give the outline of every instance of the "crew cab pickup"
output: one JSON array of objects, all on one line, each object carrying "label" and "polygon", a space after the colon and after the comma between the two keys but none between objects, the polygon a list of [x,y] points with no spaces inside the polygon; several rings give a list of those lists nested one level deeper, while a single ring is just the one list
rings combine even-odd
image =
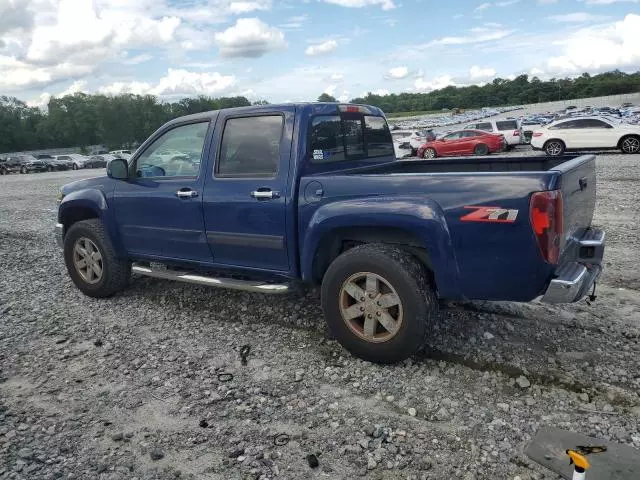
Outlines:
[{"label": "crew cab pickup", "polygon": [[55,232],[71,279],[80,290],[91,297],[107,297],[126,287],[133,273],[166,279],[267,294],[284,294],[300,284],[321,285],[321,303],[332,335],[353,354],[369,361],[388,363],[399,361],[419,350],[436,319],[439,300],[481,299],[525,302],[537,299],[552,303],[577,302],[589,292],[601,271],[605,233],[591,226],[596,198],[595,157],[504,157],[399,161],[394,158],[393,141],[382,110],[371,106],[330,103],[303,104],[255,106],[202,113],[172,120],[154,133],[129,160],[115,159],[108,164],[106,176],[78,181],[61,187]]}]

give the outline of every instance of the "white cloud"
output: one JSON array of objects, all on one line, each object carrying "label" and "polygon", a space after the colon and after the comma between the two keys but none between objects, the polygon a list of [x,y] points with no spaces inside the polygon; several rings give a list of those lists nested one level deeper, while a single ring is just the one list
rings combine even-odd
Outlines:
[{"label": "white cloud", "polygon": [[491,79],[495,77],[496,73],[495,69],[487,67],[483,68],[474,65],[470,68],[469,72],[469,76],[472,81],[483,80]]},{"label": "white cloud", "polygon": [[29,107],[36,107],[42,110],[45,110],[51,98],[51,94],[45,92],[40,94],[38,98],[26,102]]},{"label": "white cloud", "polygon": [[324,2],[349,8],[361,8],[374,5],[380,5],[383,10],[390,10],[395,8],[396,6],[392,0],[323,0]]},{"label": "white cloud", "polygon": [[487,2],[486,2],[479,5],[475,8],[475,11],[481,11],[491,7],[491,3]]},{"label": "white cloud", "polygon": [[444,88],[448,86],[455,86],[456,84],[453,79],[450,75],[443,75],[438,77],[431,80],[426,80],[423,78],[419,78],[415,80],[414,85],[416,91],[421,92],[427,92]]},{"label": "white cloud", "polygon": [[564,51],[562,55],[550,58],[547,63],[547,70],[559,74],[565,74],[580,73],[586,71],[594,72],[614,68],[637,68],[640,63],[640,15],[634,14],[628,14],[622,21],[580,29],[572,34],[562,42]]},{"label": "white cloud", "polygon": [[374,95],[383,96],[389,95],[389,90],[385,89],[377,89],[370,92],[371,93]]},{"label": "white cloud", "polygon": [[476,27],[470,31],[474,35],[460,36],[456,36],[442,37],[431,41],[425,46],[436,46],[440,45],[444,46],[449,45],[460,45],[476,43],[480,43],[502,39],[510,35],[515,31],[511,30],[501,30],[491,31],[482,27]]},{"label": "white cloud", "polygon": [[339,73],[333,73],[330,78],[333,81],[341,81],[344,79],[344,75]]},{"label": "white cloud", "polygon": [[233,2],[229,4],[229,11],[234,14],[240,14],[247,13],[258,10],[267,10],[271,8],[271,1],[240,1],[238,2]]},{"label": "white cloud", "polygon": [[586,4],[595,5],[609,5],[615,3],[640,3],[640,0],[583,0]]},{"label": "white cloud", "polygon": [[129,65],[136,65],[142,63],[144,63],[153,59],[153,56],[147,53],[143,53],[135,56],[133,57],[123,59],[123,63]]},{"label": "white cloud", "polygon": [[218,95],[230,89],[235,83],[235,78],[231,75],[222,75],[217,72],[210,73],[206,72],[192,72],[181,69],[169,69],[167,75],[163,77],[154,85],[144,82],[117,82],[98,88],[99,93],[114,95],[128,93],[141,95],[150,94],[162,97],[171,97],[197,95]]},{"label": "white cloud", "polygon": [[334,96],[337,86],[335,85],[330,85],[322,92],[324,93],[331,96]]},{"label": "white cloud", "polygon": [[0,89],[14,90],[20,88],[28,88],[41,85],[45,85],[55,81],[85,75],[92,72],[94,67],[86,65],[76,65],[65,62],[56,65],[42,66],[35,66],[29,63],[14,58],[16,57],[0,55],[0,70],[2,73],[0,76]]},{"label": "white cloud", "polygon": [[280,28],[295,30],[301,29],[303,25],[308,19],[308,14],[300,15],[290,17],[286,19],[285,23],[279,25]]},{"label": "white cloud", "polygon": [[18,0],[0,0],[0,34],[17,29],[32,27],[33,19],[33,15],[30,11],[30,1]]},{"label": "white cloud", "polygon": [[256,18],[244,18],[237,20],[236,24],[224,31],[215,34],[215,40],[219,47],[221,55],[227,57],[259,57],[271,51],[284,49],[288,46],[285,41],[283,32],[276,28],[268,25]]},{"label": "white cloud", "polygon": [[553,21],[561,23],[581,23],[597,21],[605,20],[610,17],[602,15],[597,15],[584,12],[573,12],[573,13],[554,15],[548,16],[547,18]]},{"label": "white cloud", "polygon": [[409,73],[409,69],[405,66],[401,66],[399,67],[395,67],[390,69],[388,73],[388,76],[394,79],[402,79],[406,77]]},{"label": "white cloud", "polygon": [[308,56],[313,56],[325,54],[330,53],[336,50],[338,45],[337,40],[328,40],[319,44],[309,46],[305,50],[305,54]]},{"label": "white cloud", "polygon": [[84,91],[87,84],[86,80],[79,80],[74,82],[66,89],[55,96],[58,97],[63,97],[68,95],[72,95],[75,93]]}]

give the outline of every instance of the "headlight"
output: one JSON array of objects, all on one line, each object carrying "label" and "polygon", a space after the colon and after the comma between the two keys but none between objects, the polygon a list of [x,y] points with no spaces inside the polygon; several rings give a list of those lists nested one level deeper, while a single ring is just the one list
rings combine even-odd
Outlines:
[{"label": "headlight", "polygon": [[63,190],[59,190],[56,199],[59,204],[63,199],[65,195],[62,191]]}]

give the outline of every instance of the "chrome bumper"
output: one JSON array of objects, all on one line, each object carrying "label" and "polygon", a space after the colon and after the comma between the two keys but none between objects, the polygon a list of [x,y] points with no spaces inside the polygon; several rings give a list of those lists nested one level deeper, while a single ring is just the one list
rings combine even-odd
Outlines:
[{"label": "chrome bumper", "polygon": [[64,225],[59,223],[57,223],[54,228],[54,233],[58,247],[63,248],[64,229]]},{"label": "chrome bumper", "polygon": [[552,279],[542,299],[546,303],[574,303],[585,297],[596,281],[602,270],[601,263],[603,258],[605,234],[601,230],[589,229],[580,240],[574,242],[569,248],[569,257],[572,261],[565,261],[556,272],[556,278]]}]

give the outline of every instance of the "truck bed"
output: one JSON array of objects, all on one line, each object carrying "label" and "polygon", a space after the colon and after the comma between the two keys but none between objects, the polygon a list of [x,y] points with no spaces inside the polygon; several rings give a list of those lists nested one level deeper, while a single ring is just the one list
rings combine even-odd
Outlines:
[{"label": "truck bed", "polygon": [[412,160],[401,160],[385,164],[361,168],[352,171],[359,174],[391,174],[414,173],[460,173],[491,172],[550,171],[560,164],[578,157],[580,155],[565,155],[557,157],[542,156],[522,156],[518,157],[508,156],[469,157],[461,158],[447,158],[431,160],[416,159]]}]

